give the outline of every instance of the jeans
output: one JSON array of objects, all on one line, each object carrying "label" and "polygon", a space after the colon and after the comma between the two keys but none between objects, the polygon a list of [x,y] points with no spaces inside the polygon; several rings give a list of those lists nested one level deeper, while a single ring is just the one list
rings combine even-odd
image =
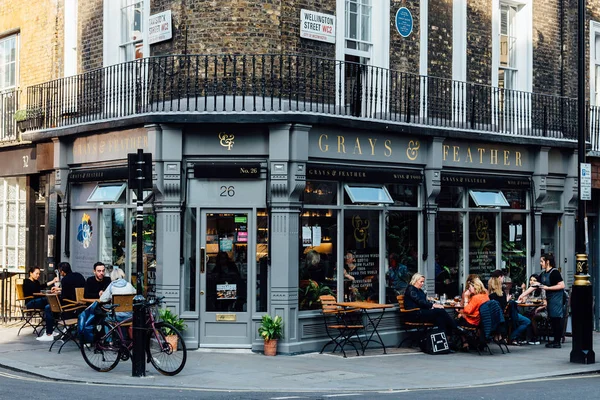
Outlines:
[{"label": "jeans", "polygon": [[515,340],[519,339],[526,330],[531,323],[530,319],[520,314],[518,314],[518,318],[516,322],[517,326],[512,332],[510,336],[510,340]]},{"label": "jeans", "polygon": [[33,299],[27,302],[26,304],[26,308],[29,309],[44,309],[48,303],[46,298],[45,297],[41,297],[39,298]]},{"label": "jeans", "polygon": [[46,305],[44,313],[45,313],[46,330],[46,334],[50,335],[53,333],[54,327],[54,319],[53,314],[50,308],[50,305]]}]

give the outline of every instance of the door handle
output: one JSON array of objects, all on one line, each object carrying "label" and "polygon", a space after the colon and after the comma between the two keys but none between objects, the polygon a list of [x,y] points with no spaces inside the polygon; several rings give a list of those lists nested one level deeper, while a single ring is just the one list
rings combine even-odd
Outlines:
[{"label": "door handle", "polygon": [[205,267],[207,262],[206,257],[206,252],[204,247],[201,247],[200,250],[200,272],[202,275],[205,271]]},{"label": "door handle", "polygon": [[201,290],[200,293],[200,295],[204,295],[205,294],[204,290]]}]

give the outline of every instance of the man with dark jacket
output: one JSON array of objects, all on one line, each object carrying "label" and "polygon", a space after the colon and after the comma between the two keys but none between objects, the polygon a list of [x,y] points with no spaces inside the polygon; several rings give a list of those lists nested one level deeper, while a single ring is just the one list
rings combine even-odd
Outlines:
[{"label": "man with dark jacket", "polygon": [[94,275],[88,278],[85,283],[84,297],[87,299],[98,299],[106,289],[110,283],[111,279],[105,275],[105,267],[104,263],[100,262],[96,262],[94,265]]},{"label": "man with dark jacket", "polygon": [[[67,262],[61,262],[58,267],[60,271],[61,278],[61,286],[62,288],[60,297],[63,302],[66,299],[76,302],[76,288],[80,288],[85,286],[85,279],[79,272],[73,272],[69,263]],[[45,310],[46,333],[39,336],[36,340],[43,341],[53,341],[55,335],[53,332],[55,323],[53,315],[49,305],[46,305]],[[56,292],[57,288],[53,287],[51,292]]]}]

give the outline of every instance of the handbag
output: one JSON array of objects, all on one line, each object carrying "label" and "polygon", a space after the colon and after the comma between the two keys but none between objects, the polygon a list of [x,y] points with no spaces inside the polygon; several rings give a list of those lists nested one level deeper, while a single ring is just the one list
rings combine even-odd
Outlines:
[{"label": "handbag", "polygon": [[425,353],[434,355],[439,354],[448,354],[451,352],[446,335],[444,331],[438,328],[434,328],[426,330],[420,342],[420,346],[421,350]]}]

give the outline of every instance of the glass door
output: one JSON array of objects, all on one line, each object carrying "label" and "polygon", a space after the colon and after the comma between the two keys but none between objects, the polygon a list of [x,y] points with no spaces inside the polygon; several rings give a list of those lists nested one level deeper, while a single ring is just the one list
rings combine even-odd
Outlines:
[{"label": "glass door", "polygon": [[232,346],[249,347],[251,343],[248,297],[249,282],[248,259],[252,260],[250,241],[255,239],[250,235],[251,212],[236,210],[236,211],[217,210],[202,212],[200,251],[201,256],[200,275],[200,346]]}]

